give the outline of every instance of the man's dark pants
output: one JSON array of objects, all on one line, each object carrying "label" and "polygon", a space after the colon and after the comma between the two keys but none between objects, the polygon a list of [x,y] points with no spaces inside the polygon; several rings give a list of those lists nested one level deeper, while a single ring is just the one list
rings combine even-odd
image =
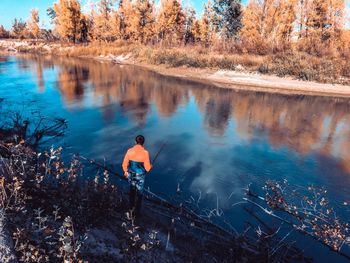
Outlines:
[{"label": "man's dark pants", "polygon": [[129,179],[130,185],[129,200],[130,204],[129,202],[130,209],[135,211],[135,215],[138,216],[140,215],[142,202],[143,196],[144,185],[145,175],[137,175],[134,173],[130,173]]}]

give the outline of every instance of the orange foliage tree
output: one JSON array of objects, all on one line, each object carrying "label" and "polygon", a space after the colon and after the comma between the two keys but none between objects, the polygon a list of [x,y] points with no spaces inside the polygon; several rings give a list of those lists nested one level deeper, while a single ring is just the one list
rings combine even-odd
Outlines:
[{"label": "orange foliage tree", "polygon": [[112,10],[112,1],[110,0],[100,0],[97,4],[98,8],[97,9],[97,13],[94,12],[93,21],[93,34],[94,38],[101,40],[107,41],[111,41],[113,39],[112,30],[111,16]]},{"label": "orange foliage tree", "polygon": [[200,23],[201,41],[205,46],[206,47],[210,47],[213,41],[216,32],[215,31],[215,26],[213,21],[215,21],[215,15],[211,1],[209,0],[207,4],[204,7],[204,12],[201,18]]},{"label": "orange foliage tree", "polygon": [[10,34],[9,31],[6,30],[3,25],[0,25],[0,38],[8,38]]},{"label": "orange foliage tree", "polygon": [[120,33],[121,39],[128,40],[137,40],[138,36],[138,35],[139,23],[138,25],[139,20],[137,17],[136,11],[135,7],[131,1],[127,0],[121,0],[119,6],[119,23]]},{"label": "orange foliage tree", "polygon": [[155,21],[154,6],[154,2],[149,0],[137,0],[135,4],[135,10],[137,23],[134,25],[137,26],[137,40],[141,42],[142,43],[146,43],[150,41],[153,37],[155,33]]},{"label": "orange foliage tree", "polygon": [[55,13],[54,24],[55,22],[55,29],[57,33],[61,39],[71,41],[75,43],[78,39],[80,34],[81,24],[81,8],[79,2],[76,0],[59,0],[54,5],[53,9]]},{"label": "orange foliage tree", "polygon": [[31,15],[30,19],[27,24],[28,24],[28,28],[30,33],[33,37],[37,39],[40,35],[39,18],[39,13],[37,9],[32,9],[31,11]]},{"label": "orange foliage tree", "polygon": [[162,0],[158,18],[156,30],[157,30],[158,37],[161,42],[165,41],[171,44],[179,43],[183,41],[184,35],[184,27],[185,17],[183,9],[179,0]]},{"label": "orange foliage tree", "polygon": [[328,48],[339,47],[341,39],[341,35],[344,30],[345,6],[345,0],[312,0],[306,4],[306,12],[300,17],[303,17],[302,22],[304,25],[300,25],[301,31],[299,34],[305,49],[310,52],[318,52],[326,47]]},{"label": "orange foliage tree", "polygon": [[296,18],[296,0],[252,0],[244,10],[242,22],[244,24],[240,34],[244,42],[248,43],[248,49],[252,49],[258,53],[265,52],[269,49],[282,49],[289,44],[292,36],[294,25],[293,25]]}]

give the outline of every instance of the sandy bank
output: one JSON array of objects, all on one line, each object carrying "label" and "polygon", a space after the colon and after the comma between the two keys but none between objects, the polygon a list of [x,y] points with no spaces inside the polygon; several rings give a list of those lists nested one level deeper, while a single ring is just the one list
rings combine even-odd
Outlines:
[{"label": "sandy bank", "polygon": [[161,65],[137,64],[157,72],[164,75],[180,77],[186,78],[212,84],[218,87],[229,88],[239,90],[244,90],[265,92],[274,93],[294,95],[330,96],[333,97],[350,97],[350,86],[337,84],[325,84],[321,83],[297,80],[290,77],[286,78],[283,78],[271,75],[264,75],[257,73],[235,71],[206,69],[184,68],[172,68]]},{"label": "sandy bank", "polygon": [[[259,91],[264,92],[285,94],[298,95],[330,96],[335,97],[350,97],[350,85],[326,84],[314,82],[297,80],[291,77],[287,77],[283,78],[272,75],[265,75],[255,72],[248,72],[242,66],[238,65],[236,71],[211,69],[206,68],[202,69],[187,67],[170,67],[163,64],[157,65],[141,62],[130,53],[123,54],[109,54],[105,56],[82,56],[93,59],[121,64],[129,64],[140,66],[157,72],[163,75],[185,78],[206,83],[210,83],[218,87],[240,90]],[[0,40],[0,50],[13,53],[22,52],[30,52],[47,54],[62,55],[75,48],[73,46],[69,46],[56,43],[35,43],[27,41]]]}]

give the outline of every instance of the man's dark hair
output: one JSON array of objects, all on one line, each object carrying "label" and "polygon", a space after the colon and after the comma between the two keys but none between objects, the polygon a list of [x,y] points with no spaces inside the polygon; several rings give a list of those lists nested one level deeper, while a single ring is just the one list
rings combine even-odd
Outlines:
[{"label": "man's dark hair", "polygon": [[137,144],[142,145],[144,144],[145,140],[144,136],[140,135],[139,135],[137,136],[136,136],[135,140]]}]

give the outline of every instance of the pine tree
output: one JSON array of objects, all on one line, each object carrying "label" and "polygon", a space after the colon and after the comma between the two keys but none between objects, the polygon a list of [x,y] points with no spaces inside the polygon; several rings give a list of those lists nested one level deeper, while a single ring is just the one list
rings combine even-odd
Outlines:
[{"label": "pine tree", "polygon": [[214,9],[218,17],[216,24],[217,28],[220,29],[222,35],[226,38],[231,38],[236,36],[241,28],[241,21],[242,13],[240,0],[214,0]]},{"label": "pine tree", "polygon": [[33,37],[37,39],[40,35],[39,18],[39,13],[37,9],[32,9],[31,12],[31,17],[29,21],[28,22],[28,27],[29,31]]}]

